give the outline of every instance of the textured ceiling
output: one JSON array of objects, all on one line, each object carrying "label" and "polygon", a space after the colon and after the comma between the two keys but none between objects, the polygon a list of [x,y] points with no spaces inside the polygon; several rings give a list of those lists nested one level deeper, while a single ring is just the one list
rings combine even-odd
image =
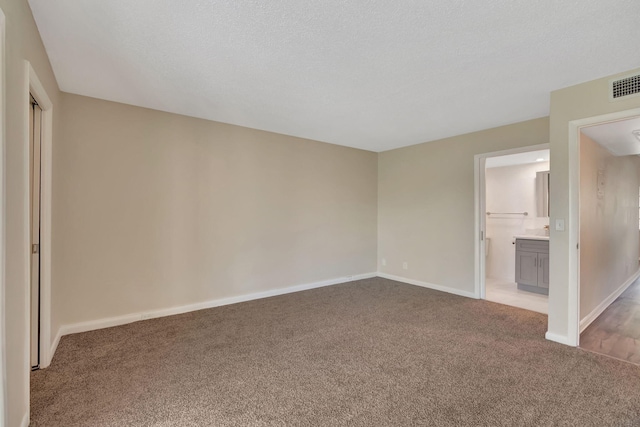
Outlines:
[{"label": "textured ceiling", "polygon": [[380,151],[548,115],[550,91],[640,66],[638,51],[640,6],[639,0],[511,0],[474,2],[455,0],[331,0],[317,1],[207,0],[178,2],[170,0],[29,0],[31,7],[62,91],[370,150]]}]

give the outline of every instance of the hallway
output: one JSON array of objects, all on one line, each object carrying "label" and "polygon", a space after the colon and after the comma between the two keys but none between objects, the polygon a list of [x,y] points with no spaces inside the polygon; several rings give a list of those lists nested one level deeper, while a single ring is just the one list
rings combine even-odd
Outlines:
[{"label": "hallway", "polygon": [[581,335],[580,342],[580,348],[612,357],[629,362],[640,365],[640,279],[634,283],[601,314]]}]

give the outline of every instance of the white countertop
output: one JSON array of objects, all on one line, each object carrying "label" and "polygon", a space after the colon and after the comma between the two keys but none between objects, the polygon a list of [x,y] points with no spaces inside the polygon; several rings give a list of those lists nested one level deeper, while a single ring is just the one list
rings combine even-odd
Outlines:
[{"label": "white countertop", "polygon": [[518,239],[537,240],[542,240],[547,241],[549,240],[549,236],[531,235],[515,235],[514,238]]}]

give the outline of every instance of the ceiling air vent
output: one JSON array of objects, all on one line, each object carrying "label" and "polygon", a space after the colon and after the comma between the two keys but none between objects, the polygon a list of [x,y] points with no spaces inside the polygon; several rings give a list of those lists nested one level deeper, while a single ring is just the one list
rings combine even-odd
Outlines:
[{"label": "ceiling air vent", "polygon": [[611,81],[611,100],[615,100],[630,96],[636,96],[640,95],[640,74],[638,74]]}]

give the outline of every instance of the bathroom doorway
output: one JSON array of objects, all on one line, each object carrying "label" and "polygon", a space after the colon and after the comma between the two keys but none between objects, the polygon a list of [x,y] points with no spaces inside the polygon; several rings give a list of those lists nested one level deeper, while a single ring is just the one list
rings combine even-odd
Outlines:
[{"label": "bathroom doorway", "polygon": [[550,183],[549,145],[544,145],[509,151],[484,154],[476,157],[477,167],[477,193],[476,214],[480,240],[476,252],[477,256],[479,297],[486,300],[542,313],[548,313],[549,265],[549,204],[548,191]]}]

